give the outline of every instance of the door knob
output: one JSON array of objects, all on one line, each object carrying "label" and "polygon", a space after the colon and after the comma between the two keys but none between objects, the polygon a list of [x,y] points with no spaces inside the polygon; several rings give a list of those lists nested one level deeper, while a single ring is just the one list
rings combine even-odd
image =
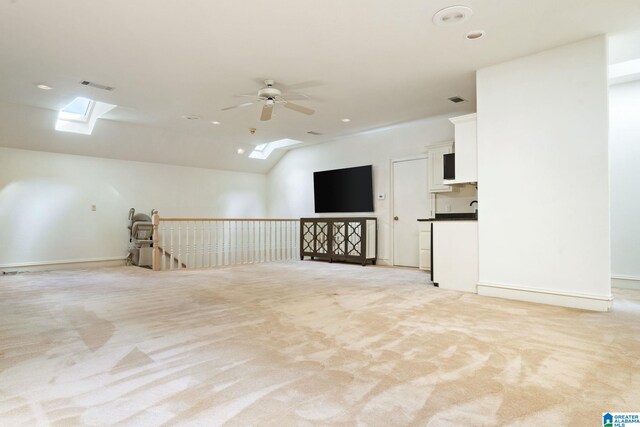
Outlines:
[{"label": "door knob", "polygon": [[399,217],[398,216],[394,216],[394,220],[397,221],[399,220]]}]

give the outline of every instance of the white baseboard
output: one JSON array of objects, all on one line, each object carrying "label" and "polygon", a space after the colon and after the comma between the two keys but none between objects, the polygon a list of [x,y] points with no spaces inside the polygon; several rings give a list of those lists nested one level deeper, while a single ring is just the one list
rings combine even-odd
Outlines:
[{"label": "white baseboard", "polygon": [[507,285],[483,282],[478,282],[477,291],[479,295],[501,298],[560,306],[595,311],[611,311],[613,297],[591,295],[550,290],[527,288]]},{"label": "white baseboard", "polygon": [[640,289],[640,277],[615,275],[612,275],[611,282],[612,287],[620,288],[633,289]]},{"label": "white baseboard", "polygon": [[19,272],[47,271],[69,269],[77,269],[96,268],[122,266],[125,265],[126,257],[107,257],[103,258],[82,259],[70,260],[48,261],[10,264],[0,264],[0,272],[8,273]]}]

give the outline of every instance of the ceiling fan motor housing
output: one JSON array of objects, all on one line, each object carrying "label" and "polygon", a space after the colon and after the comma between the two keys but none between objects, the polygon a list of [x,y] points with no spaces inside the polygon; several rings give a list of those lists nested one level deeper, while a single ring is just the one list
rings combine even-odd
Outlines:
[{"label": "ceiling fan motor housing", "polygon": [[265,87],[267,88],[260,89],[258,92],[258,96],[260,97],[269,99],[281,96],[281,91],[275,88],[271,87]]}]

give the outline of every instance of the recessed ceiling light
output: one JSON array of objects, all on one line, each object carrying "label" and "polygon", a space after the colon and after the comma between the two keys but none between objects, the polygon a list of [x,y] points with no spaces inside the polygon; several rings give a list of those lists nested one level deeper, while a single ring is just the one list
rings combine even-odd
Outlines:
[{"label": "recessed ceiling light", "polygon": [[472,31],[467,33],[465,37],[470,40],[475,40],[480,38],[484,36],[485,34],[485,32],[481,30],[475,30],[477,31]]},{"label": "recessed ceiling light", "polygon": [[237,150],[237,154],[241,155],[245,153],[245,150],[242,148],[238,148]]},{"label": "recessed ceiling light", "polygon": [[53,89],[52,87],[44,84],[37,84],[36,87],[43,90],[49,90]]},{"label": "recessed ceiling light", "polygon": [[188,120],[198,120],[202,117],[195,115],[183,115],[182,118]]},{"label": "recessed ceiling light", "polygon": [[221,122],[217,121],[211,121],[212,124],[217,125],[221,124]]},{"label": "recessed ceiling light", "polygon": [[347,123],[351,121],[352,120],[348,118],[344,118],[340,120],[343,121],[341,122]]},{"label": "recessed ceiling light", "polygon": [[443,9],[437,12],[433,17],[433,23],[440,26],[458,24],[463,22],[469,19],[473,14],[473,12],[471,8],[464,6],[456,5],[458,6],[451,6]]}]

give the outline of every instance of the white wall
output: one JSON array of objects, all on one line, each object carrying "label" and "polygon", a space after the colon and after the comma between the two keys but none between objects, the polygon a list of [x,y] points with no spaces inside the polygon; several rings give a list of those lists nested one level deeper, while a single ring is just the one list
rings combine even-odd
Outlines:
[{"label": "white wall", "polygon": [[480,268],[478,292],[520,299],[595,309],[608,309],[610,302],[610,240],[609,230],[607,58],[605,37],[601,36],[479,70],[477,74],[478,118],[478,172],[480,208],[479,236]]},{"label": "white wall", "polygon": [[[378,130],[345,137],[325,143],[289,151],[268,175],[268,207],[270,217],[310,217],[319,216],[314,213],[313,186],[313,172],[324,170],[373,164],[374,194],[383,193],[387,195],[386,200],[375,200],[374,204],[375,214],[363,213],[354,215],[376,216],[378,220],[378,259],[388,260],[390,256],[390,171],[390,160],[413,156],[426,153],[426,146],[453,140],[453,126],[448,120],[448,116],[439,116],[428,119],[403,124]],[[450,205],[452,210],[467,208],[470,201],[474,199],[475,195],[467,194],[445,203],[449,195],[439,196],[441,201],[438,206]]]},{"label": "white wall", "polygon": [[610,171],[611,183],[610,187],[611,207],[612,275],[615,284],[634,284],[640,287],[640,121],[639,117],[640,107],[640,81],[610,87]]},{"label": "white wall", "polygon": [[[266,175],[233,172],[59,154],[4,148],[0,148],[0,266],[57,261],[71,261],[125,257],[128,246],[127,215],[130,207],[149,215],[152,208],[158,209],[162,216],[253,217],[264,217],[266,213]],[[91,204],[98,206],[96,212],[91,211]]]}]

